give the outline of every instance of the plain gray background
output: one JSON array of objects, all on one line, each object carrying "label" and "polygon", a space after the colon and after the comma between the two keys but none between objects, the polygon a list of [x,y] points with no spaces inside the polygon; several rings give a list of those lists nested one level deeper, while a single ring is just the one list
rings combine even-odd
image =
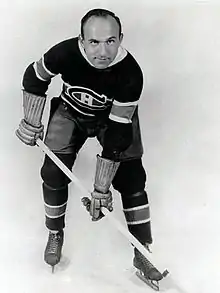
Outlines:
[{"label": "plain gray background", "polygon": [[[220,6],[212,1],[155,1],[151,0],[71,1],[23,1],[16,1],[1,1],[0,8],[1,55],[0,78],[0,127],[1,131],[0,158],[1,185],[0,242],[1,253],[0,272],[0,290],[5,293],[12,292],[24,293],[75,292],[152,292],[147,287],[136,279],[132,267],[132,249],[124,237],[111,226],[106,219],[95,224],[91,222],[88,215],[81,206],[80,199],[83,195],[76,187],[72,185],[67,217],[66,237],[63,262],[53,276],[43,261],[43,252],[47,238],[47,232],[44,226],[44,215],[39,172],[43,159],[43,154],[40,149],[25,146],[15,137],[14,133],[22,116],[21,80],[26,66],[33,61],[40,58],[42,54],[54,44],[66,38],[78,35],[81,17],[91,8],[100,7],[112,10],[120,17],[123,25],[124,39],[123,44],[136,58],[144,71],[145,85],[140,104],[140,117],[145,153],[143,160],[148,174],[148,192],[151,205],[152,227],[155,242],[152,247],[154,260],[160,264],[160,268],[168,268],[176,280],[189,292],[198,293],[217,292],[220,277],[219,268],[220,259],[219,248],[220,242],[219,231],[220,189],[219,185],[220,167],[220,117],[219,113],[220,107],[219,93],[220,87]],[[79,155],[74,171],[90,191],[92,187],[96,154],[101,150],[95,140],[89,140]],[[52,82],[48,95],[48,100],[53,96],[59,94],[61,84],[58,76]],[[114,215],[124,224],[119,195],[115,192],[115,208]],[[49,100],[43,118],[47,124]],[[177,290],[169,287],[166,292],[173,293]]]}]

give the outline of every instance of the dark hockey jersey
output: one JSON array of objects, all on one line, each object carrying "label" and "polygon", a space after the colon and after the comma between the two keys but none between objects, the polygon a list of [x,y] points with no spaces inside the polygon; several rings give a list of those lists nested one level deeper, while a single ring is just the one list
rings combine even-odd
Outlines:
[{"label": "dark hockey jersey", "polygon": [[[114,159],[115,153],[120,153],[122,158],[140,157],[143,153],[137,111],[137,106],[143,87],[143,74],[138,64],[131,54],[122,47],[119,47],[117,55],[113,62],[105,69],[98,69],[93,66],[88,59],[77,37],[60,42],[51,48],[37,61],[29,65],[24,74],[23,81],[23,86],[25,91],[38,95],[45,96],[49,85],[53,77],[60,74],[63,82],[63,88],[60,97],[74,109],[76,114],[83,115],[83,119],[94,120],[101,119],[106,122],[107,120],[108,127],[104,137],[103,148],[103,152],[104,156]],[[127,153],[120,152],[128,148]]]},{"label": "dark hockey jersey", "polygon": [[44,54],[40,60],[29,65],[25,72],[23,79],[23,86],[26,91],[32,93],[39,95],[45,95],[52,78],[56,75],[60,74],[63,82],[63,87],[61,97],[77,111],[86,117],[96,117],[108,115],[111,120],[121,123],[130,123],[133,114],[141,94],[143,85],[143,77],[142,72],[138,64],[129,52],[123,48],[119,47],[118,53],[114,61],[105,69],[97,69],[89,62],[81,45],[77,37],[61,42],[54,46]]}]

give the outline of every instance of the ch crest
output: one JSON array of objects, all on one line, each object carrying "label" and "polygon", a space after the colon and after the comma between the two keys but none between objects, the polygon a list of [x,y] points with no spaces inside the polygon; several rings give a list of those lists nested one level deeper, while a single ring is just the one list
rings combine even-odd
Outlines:
[{"label": "ch crest", "polygon": [[108,99],[106,95],[102,94],[101,95],[90,89],[82,87],[73,86],[69,86],[65,85],[65,94],[75,102],[81,105],[82,106],[91,108],[96,109],[106,107],[106,103],[110,101],[110,99]]}]

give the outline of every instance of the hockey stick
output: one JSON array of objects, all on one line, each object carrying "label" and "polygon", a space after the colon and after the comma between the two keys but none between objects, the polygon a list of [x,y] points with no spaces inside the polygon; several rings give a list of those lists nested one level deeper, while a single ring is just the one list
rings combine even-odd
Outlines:
[{"label": "hockey stick", "polygon": [[[41,139],[37,139],[36,143],[46,155],[48,155],[51,159],[63,172],[66,176],[80,188],[82,192],[89,195],[89,197],[91,193],[84,187],[80,181],[66,166],[51,150],[47,147]],[[116,229],[122,233],[127,239],[128,240],[151,262],[150,255],[149,253],[143,245],[129,232],[127,228],[126,228],[117,220],[115,218],[107,209],[102,208],[102,213],[106,216],[108,216],[108,220],[114,225]],[[164,278],[168,273],[166,269],[163,273],[161,273]],[[158,268],[157,265],[156,268]]]}]

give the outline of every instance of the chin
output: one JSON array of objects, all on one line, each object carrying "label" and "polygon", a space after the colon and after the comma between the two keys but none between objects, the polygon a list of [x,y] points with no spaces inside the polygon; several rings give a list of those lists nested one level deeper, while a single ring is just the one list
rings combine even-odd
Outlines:
[{"label": "chin", "polygon": [[102,64],[94,64],[94,66],[98,69],[106,69],[107,68],[109,64],[104,64],[106,65]]},{"label": "chin", "polygon": [[93,60],[92,64],[98,69],[103,69],[107,68],[112,61],[110,59],[106,62],[103,62],[99,60],[95,59],[96,60]]}]

